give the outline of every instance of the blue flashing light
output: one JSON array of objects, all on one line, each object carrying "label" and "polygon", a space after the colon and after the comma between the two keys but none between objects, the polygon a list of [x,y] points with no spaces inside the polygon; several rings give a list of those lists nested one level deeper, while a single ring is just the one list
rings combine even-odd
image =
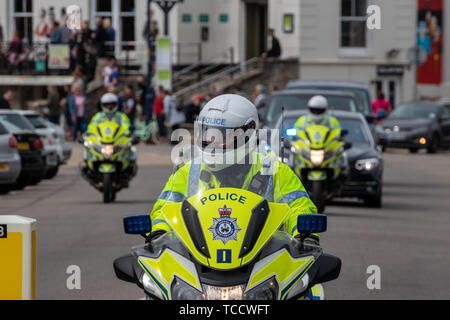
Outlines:
[{"label": "blue flashing light", "polygon": [[287,129],[286,132],[286,136],[290,137],[294,137],[297,136],[297,129],[293,128],[289,128],[291,129]]},{"label": "blue flashing light", "polygon": [[316,233],[324,233],[327,229],[327,216],[318,214],[303,214],[298,216],[297,225],[298,233],[306,235]]},{"label": "blue flashing light", "polygon": [[150,220],[150,215],[146,214],[147,215],[140,215],[132,216],[124,218],[123,222],[124,224],[124,230],[126,234],[140,235],[150,233],[152,229],[151,218]]}]

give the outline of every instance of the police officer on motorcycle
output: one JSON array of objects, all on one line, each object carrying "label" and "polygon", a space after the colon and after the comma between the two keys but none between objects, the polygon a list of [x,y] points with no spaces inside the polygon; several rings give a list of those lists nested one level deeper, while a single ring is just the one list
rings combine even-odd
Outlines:
[{"label": "police officer on motorcycle", "polygon": [[328,115],[328,100],[324,97],[319,95],[311,98],[308,103],[309,114],[301,117],[296,121],[295,127],[299,130],[304,131],[310,124],[321,125],[328,127],[332,131],[337,130],[341,131],[341,127],[339,121],[335,117]]},{"label": "police officer on motorcycle", "polygon": [[117,123],[121,127],[125,128],[125,134],[130,134],[130,121],[128,117],[123,113],[118,110],[118,98],[115,94],[111,93],[105,93],[101,98],[101,103],[102,111],[96,114],[92,119],[88,127],[87,134],[91,134],[96,133],[96,127],[104,121],[113,121]]},{"label": "police officer on motorcycle", "polygon": [[[176,203],[181,202],[196,194],[199,189],[199,184],[219,188],[227,187],[243,189],[259,194],[263,194],[268,201],[288,204],[292,209],[283,226],[284,230],[293,236],[300,237],[297,228],[297,217],[301,214],[317,213],[317,208],[310,199],[301,181],[290,168],[277,159],[258,152],[256,145],[259,120],[256,107],[248,100],[241,95],[220,95],[205,105],[198,118],[196,125],[198,129],[195,138],[195,144],[194,149],[201,160],[193,160],[187,163],[171,176],[153,208],[151,213],[152,227],[153,233],[147,237],[149,242],[167,232],[171,231],[169,224],[165,221],[161,209],[167,203]],[[319,239],[315,234],[306,239],[302,237],[302,241],[318,245]],[[262,169],[278,168],[271,174],[261,174]],[[234,161],[222,161],[225,159],[233,159]]]}]

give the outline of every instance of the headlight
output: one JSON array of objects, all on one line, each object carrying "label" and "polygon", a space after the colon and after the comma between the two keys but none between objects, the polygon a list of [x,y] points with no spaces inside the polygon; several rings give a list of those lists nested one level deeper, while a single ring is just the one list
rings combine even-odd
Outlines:
[{"label": "headlight", "polygon": [[244,299],[247,300],[254,300],[258,301],[271,300],[276,300],[278,296],[278,287],[277,283],[274,278],[273,278],[266,281],[249,291],[249,292],[245,293]]},{"label": "headlight", "polygon": [[355,164],[355,168],[360,171],[370,171],[376,168],[379,164],[379,160],[375,158],[371,159],[358,160]]},{"label": "headlight", "polygon": [[308,288],[309,282],[309,275],[306,273],[303,277],[294,284],[288,293],[286,297],[286,299],[291,299],[301,294]]},{"label": "headlight", "polygon": [[203,286],[204,294],[204,299],[207,300],[244,300],[244,295],[245,285],[234,286],[230,287],[218,287],[206,285]]},{"label": "headlight", "polygon": [[173,281],[172,290],[172,299],[175,300],[204,300],[204,295],[199,291],[185,282],[177,278],[176,277],[174,283]]},{"label": "headlight", "polygon": [[85,148],[89,148],[92,147],[93,143],[90,141],[84,141],[84,146]]},{"label": "headlight", "polygon": [[147,273],[144,273],[142,277],[141,282],[146,292],[151,295],[159,299],[163,300],[164,298],[162,293],[158,287],[153,280],[149,277]]},{"label": "headlight", "polygon": [[313,165],[318,166],[319,166],[323,163],[325,155],[325,154],[324,150],[311,150],[310,154],[310,158]]},{"label": "headlight", "polygon": [[112,145],[103,145],[101,149],[101,152],[104,157],[108,159],[109,158],[114,154],[114,146]]}]

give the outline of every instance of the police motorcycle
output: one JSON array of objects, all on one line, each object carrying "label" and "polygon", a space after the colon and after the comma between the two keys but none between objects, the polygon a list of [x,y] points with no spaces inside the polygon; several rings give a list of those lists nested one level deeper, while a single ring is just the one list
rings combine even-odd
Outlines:
[{"label": "police motorcycle", "polygon": [[128,188],[131,180],[136,176],[138,169],[136,161],[136,150],[135,146],[141,141],[138,137],[128,135],[123,127],[113,121],[105,121],[97,126],[97,132],[92,134],[87,134],[80,138],[80,142],[85,146],[85,160],[80,163],[80,171],[83,178],[89,182],[92,186],[103,194],[103,203],[109,203],[114,202],[116,198],[116,193],[125,188]]},{"label": "police motorcycle", "polygon": [[[338,279],[342,262],[337,257],[324,253],[321,247],[303,241],[308,235],[325,232],[327,227],[327,216],[317,214],[307,214],[298,216],[297,227],[302,237],[293,237],[282,227],[291,210],[286,203],[276,203],[268,190],[279,184],[274,180],[280,178],[275,169],[264,165],[257,168],[258,172],[245,188],[231,183],[218,183],[216,175],[203,171],[204,164],[192,160],[191,170],[199,174],[190,176],[188,184],[196,191],[187,195],[171,192],[167,198],[174,200],[165,202],[161,209],[164,219],[170,226],[171,231],[151,240],[152,222],[149,214],[126,217],[123,221],[125,234],[140,235],[147,239],[145,244],[133,248],[131,253],[116,259],[113,264],[117,279],[137,285],[152,300],[275,300],[324,299],[322,283]],[[240,172],[240,167],[234,170],[236,177]],[[175,170],[184,170],[177,165]]]},{"label": "police motorcycle", "polygon": [[286,130],[285,134],[287,138],[284,143],[286,148],[285,160],[293,170],[300,178],[317,208],[319,213],[324,213],[327,202],[340,193],[349,174],[349,168],[347,158],[345,151],[352,147],[351,143],[345,142],[345,137],[349,132],[345,130],[338,130],[330,128],[327,126],[314,124],[309,126],[304,130],[299,130],[296,128],[290,128]]}]

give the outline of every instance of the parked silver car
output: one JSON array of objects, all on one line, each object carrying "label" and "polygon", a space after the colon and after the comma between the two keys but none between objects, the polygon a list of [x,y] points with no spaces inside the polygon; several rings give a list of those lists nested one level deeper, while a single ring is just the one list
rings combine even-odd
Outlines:
[{"label": "parked silver car", "polygon": [[67,141],[64,130],[61,126],[54,124],[49,121],[45,119],[44,120],[48,127],[53,128],[55,131],[58,137],[55,142],[56,143],[60,145],[61,145],[63,159],[62,163],[66,163],[70,158],[72,153],[72,147],[71,143]]},{"label": "parked silver car", "polygon": [[46,163],[47,168],[45,176],[46,179],[50,179],[56,176],[58,172],[60,166],[64,161],[64,154],[62,145],[59,137],[56,130],[53,127],[49,126],[39,113],[33,111],[25,110],[18,110],[17,113],[27,118],[27,119],[33,126],[36,132],[43,137],[44,143],[44,150],[47,152]]},{"label": "parked silver car", "polygon": [[[21,158],[17,146],[17,141],[12,132],[14,126],[4,121],[0,120],[0,194],[5,194],[9,192],[14,186],[20,174],[21,170]],[[17,130],[19,129],[15,127]]]},{"label": "parked silver car", "polygon": [[[58,171],[59,166],[57,150],[57,146],[53,142],[50,136],[43,132],[39,130],[23,115],[24,111],[10,110],[0,110],[0,115],[4,121],[6,121],[16,126],[21,130],[32,132],[40,136],[41,137],[42,147],[41,153],[42,159],[42,163],[44,166],[44,173],[43,178],[51,178],[55,176]],[[41,179],[36,178],[31,180],[28,184],[34,185],[40,182]]]}]

